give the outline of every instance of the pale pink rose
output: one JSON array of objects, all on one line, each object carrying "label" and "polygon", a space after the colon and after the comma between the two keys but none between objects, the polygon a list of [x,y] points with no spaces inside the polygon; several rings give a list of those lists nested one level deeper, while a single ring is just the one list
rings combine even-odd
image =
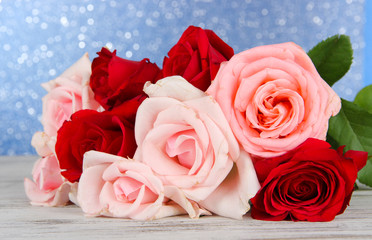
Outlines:
[{"label": "pale pink rose", "polygon": [[[135,136],[138,147],[134,158],[148,165],[162,181],[165,186],[172,186],[184,193],[187,198],[196,202],[206,209],[222,215],[239,218],[249,210],[248,199],[253,197],[259,186],[256,175],[249,156],[240,160],[250,163],[236,164],[239,158],[240,150],[237,142],[222,111],[214,99],[193,86],[181,77],[175,76],[160,80],[155,84],[145,83],[144,91],[150,96],[141,105],[137,112],[135,128]],[[241,183],[240,179],[248,179],[247,174],[256,181]],[[239,169],[239,165],[250,166],[245,169]],[[227,194],[214,194],[217,190]],[[239,178],[238,174],[242,174],[242,178]],[[242,201],[245,203],[235,204]]]},{"label": "pale pink rose", "polygon": [[192,217],[197,217],[204,212],[196,207],[184,197],[175,191],[169,190],[174,195],[174,199],[179,202],[181,206],[165,198],[164,191],[164,187],[160,179],[155,176],[150,168],[144,164],[133,160],[101,152],[94,151],[90,151],[84,154],[83,172],[78,185],[77,200],[79,205],[86,214],[92,216],[105,216],[136,219],[139,220],[149,220],[186,213],[187,210]]},{"label": "pale pink rose", "polygon": [[53,154],[54,154],[55,145],[56,141],[56,139],[57,138],[48,136],[45,132],[36,132],[33,136],[31,142],[31,144],[35,149],[38,154],[39,155],[43,157],[46,156]]},{"label": "pale pink rose", "polygon": [[249,154],[242,150],[239,157],[230,173],[217,189],[212,194],[198,204],[206,207],[210,211],[218,215],[238,219],[242,219],[243,215],[249,211],[250,207],[249,200],[254,197],[259,190],[260,186],[254,167]]},{"label": "pale pink rose", "polygon": [[57,131],[62,125],[64,121],[69,119],[73,112],[83,109],[92,109],[96,110],[100,109],[100,105],[95,101],[93,93],[89,85],[89,81],[91,73],[91,63],[89,59],[88,54],[84,54],[79,60],[58,77],[55,79],[41,85],[49,92],[43,98],[43,107],[42,122],[45,133],[51,137],[57,135]]},{"label": "pale pink rose", "polygon": [[248,153],[262,157],[272,157],[281,155],[296,147],[308,138],[316,138],[324,140],[327,132],[329,118],[337,114],[341,106],[340,99],[336,94],[319,75],[311,60],[302,48],[293,43],[278,44],[256,47],[237,54],[228,61],[222,64],[216,77],[207,93],[213,96],[220,105],[237,139]]},{"label": "pale pink rose", "polygon": [[69,197],[70,202],[71,202],[76,205],[79,206],[77,199],[78,186],[78,182],[74,182],[74,183],[69,182],[70,186]]},{"label": "pale pink rose", "polygon": [[27,178],[26,177],[24,181],[25,191],[27,196],[31,201],[31,205],[54,206],[61,206],[66,205],[69,199],[70,184],[64,181],[64,180],[60,173],[60,169],[56,158],[53,154],[48,156],[41,158],[35,163],[32,171],[33,181]]}]

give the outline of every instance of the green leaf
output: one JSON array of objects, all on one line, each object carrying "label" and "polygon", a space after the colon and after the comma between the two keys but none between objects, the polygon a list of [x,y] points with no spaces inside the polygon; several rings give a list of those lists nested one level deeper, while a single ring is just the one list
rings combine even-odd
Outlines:
[{"label": "green leaf", "polygon": [[342,107],[338,115],[330,119],[328,133],[329,137],[336,141],[337,141],[338,145],[346,145],[346,150],[354,150],[365,151],[369,153],[369,158],[366,165],[358,174],[358,178],[360,182],[370,186],[372,186],[372,159],[371,155],[372,151],[372,114],[355,104],[346,100],[342,99]]},{"label": "green leaf", "polygon": [[[364,109],[370,113],[372,113],[372,85],[369,85],[359,91],[354,100],[354,103]],[[366,166],[358,173],[359,178],[365,180],[363,183],[369,186],[372,186],[372,157],[370,157],[367,162]]]},{"label": "green leaf", "polygon": [[366,87],[359,91],[354,100],[354,103],[371,113],[372,113],[372,85],[370,85]]},{"label": "green leaf", "polygon": [[365,184],[371,187],[372,187],[372,157],[369,157],[367,161],[367,163],[364,168],[359,171],[358,174],[358,178],[360,182]]},{"label": "green leaf", "polygon": [[331,86],[345,75],[349,69],[352,63],[352,59],[353,53],[351,42],[349,37],[345,35],[335,35],[319,43],[308,52],[309,56],[313,62],[318,72],[323,79]]},{"label": "green leaf", "polygon": [[333,149],[338,149],[338,147],[340,147],[339,143],[331,136],[327,133],[326,141],[330,144]]}]

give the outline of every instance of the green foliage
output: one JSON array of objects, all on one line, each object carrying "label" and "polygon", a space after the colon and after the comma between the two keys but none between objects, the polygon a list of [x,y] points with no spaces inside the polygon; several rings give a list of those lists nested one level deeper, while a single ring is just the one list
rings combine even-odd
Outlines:
[{"label": "green foliage", "polygon": [[[342,99],[342,107],[339,114],[334,117],[330,118],[328,133],[328,137],[330,140],[331,138],[333,145],[335,141],[338,145],[346,145],[346,150],[354,150],[365,151],[371,154],[372,152],[372,114],[352,102]],[[369,158],[365,167],[358,173],[358,177],[359,181],[367,185],[372,186],[372,158],[369,154]]]},{"label": "green foliage", "polygon": [[352,63],[352,59],[353,53],[351,42],[349,37],[345,35],[335,35],[319,43],[308,52],[309,56],[313,62],[318,72],[323,79],[331,86],[345,75],[349,69]]},{"label": "green foliage", "polygon": [[354,101],[354,103],[371,113],[372,113],[372,85],[370,85],[359,91],[359,92],[355,98]]}]

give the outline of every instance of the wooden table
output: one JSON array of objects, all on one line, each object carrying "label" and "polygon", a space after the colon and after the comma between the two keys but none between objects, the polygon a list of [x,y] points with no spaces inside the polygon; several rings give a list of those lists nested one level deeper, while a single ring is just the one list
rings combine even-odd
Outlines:
[{"label": "wooden table", "polygon": [[0,157],[0,188],[1,192],[0,199],[0,239],[64,239],[68,240],[75,239],[320,239],[372,239],[372,190],[359,190],[354,192],[350,205],[344,214],[337,216],[335,220],[331,222],[316,223],[302,222],[272,222],[253,220],[249,215],[242,220],[235,220],[213,216],[203,217],[197,220],[190,219],[184,216],[167,218],[153,221],[144,222],[131,220],[107,218],[102,217],[96,218],[85,217],[79,208],[73,205],[59,208],[35,207],[29,204],[23,189],[23,178],[31,176],[32,165],[37,158],[35,155],[25,157]]}]

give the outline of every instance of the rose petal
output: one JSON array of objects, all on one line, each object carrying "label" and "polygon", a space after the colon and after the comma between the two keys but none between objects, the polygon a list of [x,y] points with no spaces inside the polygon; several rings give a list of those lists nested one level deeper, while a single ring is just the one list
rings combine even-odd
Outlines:
[{"label": "rose petal", "polygon": [[83,174],[81,175],[78,187],[78,191],[77,198],[78,202],[84,213],[92,216],[96,216],[101,214],[102,209],[106,207],[102,205],[99,198],[101,190],[105,183],[101,177],[106,168],[108,164],[101,164],[95,165],[84,169]]},{"label": "rose petal", "polygon": [[31,204],[37,206],[63,206],[67,204],[69,200],[69,197],[70,185],[66,182],[56,189],[50,191],[46,191],[40,190],[39,186],[28,178],[24,178],[24,184],[25,190],[27,197],[31,200]]},{"label": "rose petal", "polygon": [[200,202],[201,205],[212,212],[222,216],[238,219],[241,219],[244,214],[250,210],[249,201],[257,193],[260,188],[250,156],[245,151],[241,151],[239,158],[231,171],[227,177],[215,191],[206,199]]},{"label": "rose petal", "polygon": [[47,202],[55,196],[56,189],[51,191],[46,192],[41,190],[40,189],[36,183],[35,183],[31,180],[27,178],[25,178],[24,181],[25,190],[27,197],[32,201],[30,202],[38,203]]},{"label": "rose petal", "polygon": [[39,156],[46,156],[52,154],[53,154],[53,150],[51,150],[55,148],[50,148],[49,144],[50,138],[46,133],[42,132],[36,132],[33,136],[31,142],[31,144],[35,149]]},{"label": "rose petal", "polygon": [[194,202],[190,201],[180,189],[174,186],[165,186],[164,189],[164,193],[166,197],[172,200],[180,206],[189,214],[190,218],[197,218],[202,215],[212,215],[206,210],[202,209]]},{"label": "rose petal", "polygon": [[144,92],[151,97],[167,97],[176,99],[180,101],[184,101],[205,96],[205,93],[189,84],[190,83],[180,76],[170,76],[172,77],[167,77],[161,80],[158,80],[155,84],[151,84],[151,82],[146,82],[144,86]]}]

